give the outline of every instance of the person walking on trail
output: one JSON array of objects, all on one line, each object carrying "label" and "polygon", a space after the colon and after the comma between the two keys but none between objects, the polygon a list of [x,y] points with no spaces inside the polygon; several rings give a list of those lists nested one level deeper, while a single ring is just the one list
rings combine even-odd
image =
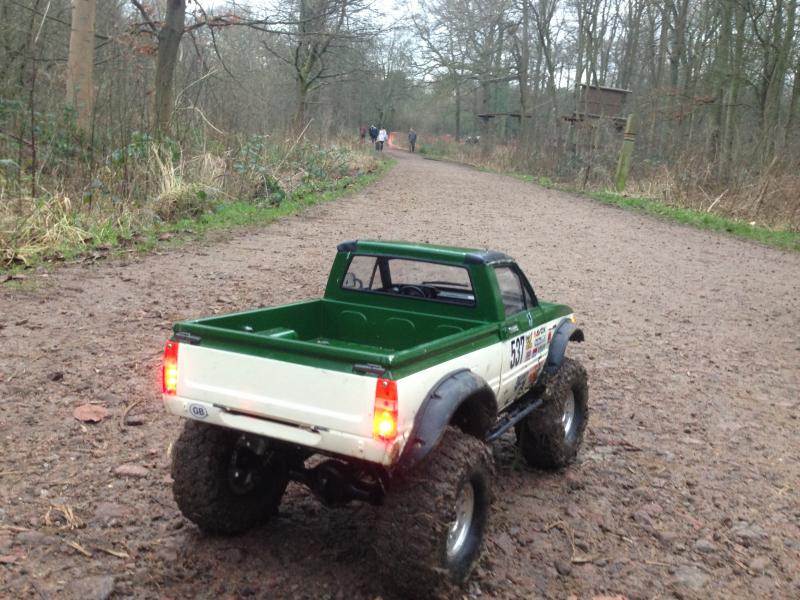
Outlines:
[{"label": "person walking on trail", "polygon": [[379,132],[377,140],[378,146],[378,150],[383,151],[384,144],[388,139],[388,134],[385,128],[382,127]]},{"label": "person walking on trail", "polygon": [[416,146],[417,135],[416,131],[412,128],[410,128],[408,133],[408,137],[410,148],[410,150],[413,154],[415,151],[415,144]]},{"label": "person walking on trail", "polygon": [[[377,140],[378,134],[378,129],[373,123],[369,128],[369,135],[372,143],[375,144]],[[377,150],[377,145],[376,148]]]},{"label": "person walking on trail", "polygon": [[363,125],[361,125],[359,129],[359,133],[360,143],[364,143],[366,138],[367,128]]}]

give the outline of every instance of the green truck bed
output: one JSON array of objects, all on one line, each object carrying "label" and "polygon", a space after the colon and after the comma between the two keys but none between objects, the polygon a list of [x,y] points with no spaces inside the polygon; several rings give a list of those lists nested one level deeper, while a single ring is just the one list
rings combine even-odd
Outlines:
[{"label": "green truck bed", "polygon": [[174,331],[200,336],[204,346],[223,347],[232,344],[244,344],[252,354],[287,359],[287,354],[295,356],[295,361],[304,362],[313,357],[341,361],[349,371],[354,363],[374,364],[389,368],[397,368],[459,348],[461,352],[498,341],[498,325],[479,321],[320,299],[257,310],[177,323]]}]

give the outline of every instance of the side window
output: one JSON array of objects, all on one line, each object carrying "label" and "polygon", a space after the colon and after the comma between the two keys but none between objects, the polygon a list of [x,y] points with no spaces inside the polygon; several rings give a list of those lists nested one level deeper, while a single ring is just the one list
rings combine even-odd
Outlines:
[{"label": "side window", "polygon": [[[342,282],[342,287],[350,289],[366,289],[368,290],[373,288],[377,265],[377,258],[370,256],[355,256],[352,260]],[[377,285],[380,286],[380,281]]]},{"label": "side window", "polygon": [[505,316],[507,317],[522,311],[526,309],[526,293],[523,288],[522,282],[516,272],[509,267],[495,267],[495,273],[505,309]]}]

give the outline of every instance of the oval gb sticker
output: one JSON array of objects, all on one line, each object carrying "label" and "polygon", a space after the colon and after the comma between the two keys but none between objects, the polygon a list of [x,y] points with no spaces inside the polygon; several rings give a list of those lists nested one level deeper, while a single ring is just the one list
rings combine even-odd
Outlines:
[{"label": "oval gb sticker", "polygon": [[198,404],[191,404],[189,407],[189,411],[191,416],[198,419],[203,419],[207,417],[208,413],[207,409],[203,406]]}]

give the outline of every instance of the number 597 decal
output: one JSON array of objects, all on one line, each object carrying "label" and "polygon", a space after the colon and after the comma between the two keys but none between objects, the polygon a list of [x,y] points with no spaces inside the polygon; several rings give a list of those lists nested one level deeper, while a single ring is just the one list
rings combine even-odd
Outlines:
[{"label": "number 597 decal", "polygon": [[525,335],[516,338],[511,341],[511,355],[510,368],[513,368],[521,363],[523,359],[525,347]]}]

